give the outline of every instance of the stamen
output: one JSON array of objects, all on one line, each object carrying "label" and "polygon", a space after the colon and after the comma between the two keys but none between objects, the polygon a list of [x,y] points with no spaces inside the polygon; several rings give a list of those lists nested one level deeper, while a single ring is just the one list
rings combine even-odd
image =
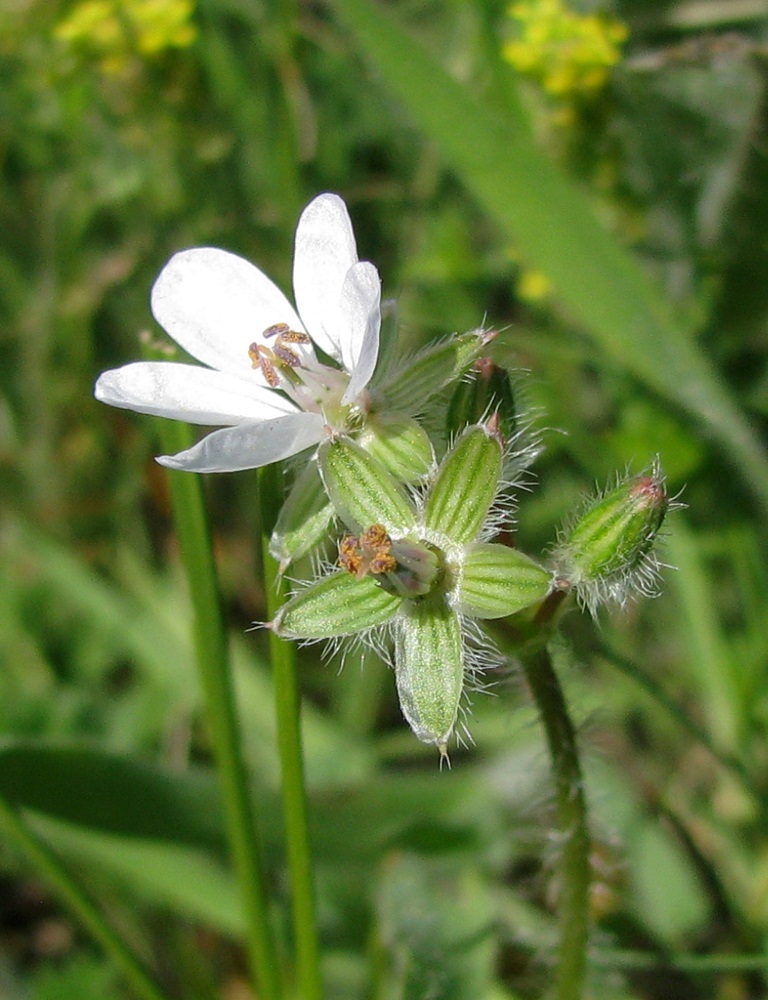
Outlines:
[{"label": "stamen", "polygon": [[290,325],[281,321],[280,323],[274,324],[264,330],[262,336],[266,339],[277,336],[290,331]]},{"label": "stamen", "polygon": [[260,345],[254,342],[249,346],[248,353],[252,363],[252,368],[261,370],[265,379],[271,388],[278,388],[280,383],[279,377],[270,356],[272,352]]},{"label": "stamen", "polygon": [[278,359],[292,368],[301,366],[301,360],[298,354],[290,348],[286,347],[280,342],[280,338],[275,342],[274,354]]},{"label": "stamen", "polygon": [[359,579],[369,574],[374,576],[394,572],[398,565],[392,553],[392,541],[382,525],[374,525],[359,536],[349,535],[343,537],[339,544],[339,565]]},{"label": "stamen", "polygon": [[436,553],[422,544],[405,539],[393,541],[381,524],[375,524],[358,536],[346,534],[339,543],[339,565],[358,579],[371,575],[386,590],[408,599],[426,594],[431,590],[440,573],[440,566]]}]

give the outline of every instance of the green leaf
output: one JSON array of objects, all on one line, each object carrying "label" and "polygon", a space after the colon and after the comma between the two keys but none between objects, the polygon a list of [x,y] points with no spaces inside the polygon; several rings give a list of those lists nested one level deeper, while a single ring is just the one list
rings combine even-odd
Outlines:
[{"label": "green leaf", "polygon": [[39,832],[48,839],[66,859],[79,863],[90,872],[97,870],[155,905],[159,903],[189,918],[196,919],[229,935],[241,938],[245,932],[240,896],[234,876],[219,862],[202,852],[183,845],[119,836],[86,829],[46,817],[36,820],[35,825]]},{"label": "green leaf", "polygon": [[194,771],[178,774],[134,758],[84,746],[7,742],[0,746],[0,793],[11,802],[69,821],[111,833],[142,838],[170,841],[223,850],[225,841],[221,821],[221,805],[215,777],[205,772]]},{"label": "green leaf", "polygon": [[495,952],[494,912],[488,887],[469,866],[450,858],[425,858],[412,853],[401,853],[388,859],[382,875],[377,908],[382,946],[389,965],[386,995],[409,1000],[424,1000],[429,997],[445,1000],[464,1000],[490,997]]},{"label": "green leaf", "polygon": [[526,130],[496,117],[436,62],[429,52],[400,29],[387,10],[370,0],[332,0],[340,19],[350,30],[357,45],[427,138],[434,142],[446,162],[532,265],[546,272],[567,311],[617,365],[701,421],[709,436],[718,442],[767,509],[768,505],[768,458],[759,439],[692,337],[675,322],[668,304],[632,258],[600,225],[586,197],[553,166]]}]

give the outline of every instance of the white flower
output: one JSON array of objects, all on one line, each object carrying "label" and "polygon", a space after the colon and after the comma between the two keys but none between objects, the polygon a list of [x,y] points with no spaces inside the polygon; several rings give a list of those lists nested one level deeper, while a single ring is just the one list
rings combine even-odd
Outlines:
[{"label": "white flower", "polygon": [[[157,458],[168,467],[199,472],[227,472],[260,467],[302,451],[323,439],[325,426],[342,431],[356,410],[365,408],[365,389],[373,374],[378,355],[380,320],[380,284],[377,270],[371,263],[358,261],[353,230],[344,201],[334,194],[321,194],[302,213],[296,230],[293,278],[296,308],[261,270],[236,255],[215,248],[197,248],[176,253],[161,272],[152,290],[152,313],[177,344],[205,366],[170,362],[139,362],[102,373],[95,385],[95,398],[111,405],[197,424],[223,426],[178,455]],[[317,362],[313,344],[338,363],[338,368]]]}]

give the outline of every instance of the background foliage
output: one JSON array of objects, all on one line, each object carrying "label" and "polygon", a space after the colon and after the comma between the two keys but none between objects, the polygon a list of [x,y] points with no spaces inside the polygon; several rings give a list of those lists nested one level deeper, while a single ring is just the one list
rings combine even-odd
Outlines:
[{"label": "background foliage", "polygon": [[[584,490],[629,464],[638,472],[657,454],[689,507],[670,524],[664,598],[602,616],[599,631],[575,613],[566,620],[560,667],[581,731],[595,836],[591,997],[755,999],[766,994],[768,895],[768,677],[766,537],[768,458],[763,447],[768,401],[768,23],[761,1],[616,2],[610,13],[628,27],[618,61],[591,92],[547,87],[546,73],[516,71],[503,53],[525,24],[495,0],[295,3],[276,0],[124,0],[15,0],[0,9],[0,482],[3,516],[0,526],[0,793],[15,802],[154,962],[171,996],[234,995],[243,974],[237,892],[223,860],[222,831],[190,645],[189,609],[151,420],[100,407],[90,396],[98,372],[138,356],[138,333],[153,328],[147,293],[163,262],[178,248],[209,243],[239,252],[289,288],[292,232],[301,207],[320,190],[338,191],[349,204],[362,256],[378,264],[386,295],[398,298],[401,343],[407,348],[484,322],[502,328],[496,359],[530,372],[525,397],[549,429],[535,489],[521,497],[519,535],[527,551],[543,550]],[[398,716],[392,678],[375,662],[328,663],[305,651],[302,662],[306,754],[325,972],[329,997],[535,997],[547,983],[557,895],[547,759],[528,695],[514,666],[493,679],[492,695],[473,698],[472,746],[455,752],[453,771],[438,773],[434,753],[416,742]],[[263,636],[245,631],[264,616],[254,479],[248,473],[205,480],[237,674],[244,739],[264,835],[277,925],[288,936],[272,696]],[[0,845],[0,992],[12,998],[121,997],[121,980],[62,913],[9,839]]]}]

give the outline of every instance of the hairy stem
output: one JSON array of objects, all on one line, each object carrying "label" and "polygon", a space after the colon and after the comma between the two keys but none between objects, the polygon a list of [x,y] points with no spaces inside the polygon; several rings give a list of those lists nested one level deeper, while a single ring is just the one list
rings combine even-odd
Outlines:
[{"label": "hairy stem", "polygon": [[581,1000],[584,983],[589,926],[590,848],[585,794],[575,731],[548,650],[543,646],[523,657],[523,665],[527,680],[540,714],[546,737],[555,781],[557,808],[558,830],[561,840],[560,877],[560,936],[557,972],[553,994],[554,1000]]}]

